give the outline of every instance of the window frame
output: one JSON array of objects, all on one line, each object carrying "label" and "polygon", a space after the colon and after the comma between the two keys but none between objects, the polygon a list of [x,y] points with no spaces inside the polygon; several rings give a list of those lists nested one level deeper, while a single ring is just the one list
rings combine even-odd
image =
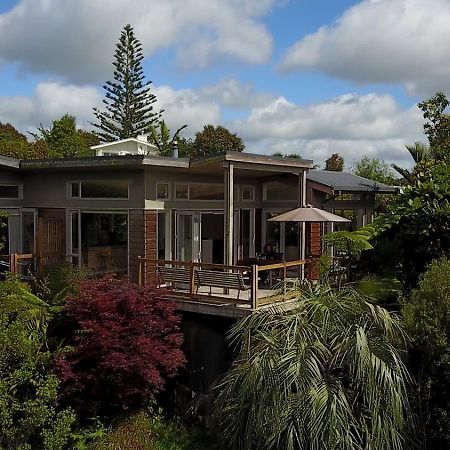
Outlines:
[{"label": "window frame", "polygon": [[[99,201],[128,201],[130,198],[130,181],[123,179],[119,180],[99,179],[94,179],[92,180],[73,180],[67,181],[67,185],[66,192],[68,200]],[[82,191],[82,182],[96,182],[100,183],[106,181],[121,181],[127,183],[127,197],[82,197],[81,193]],[[79,196],[72,196],[72,188],[73,184],[78,184],[78,188]]]},{"label": "window frame", "polygon": [[[171,188],[171,183],[169,182],[158,181],[160,182],[156,182],[155,195],[155,199],[161,201],[170,201],[172,197]],[[165,198],[158,197],[158,186],[160,186],[161,185],[166,185],[167,187],[167,197]],[[188,196],[189,194],[189,188],[188,190]]]},{"label": "window frame", "polygon": [[[225,187],[222,183],[204,182],[176,182],[174,188],[174,201],[183,202],[181,201],[198,202],[223,202],[225,198]],[[191,199],[191,185],[216,186],[223,186],[224,194],[224,199]],[[176,198],[176,191],[178,185],[187,185],[188,189],[188,198]]]},{"label": "window frame", "polygon": [[16,197],[4,197],[0,196],[0,200],[23,200],[23,183],[0,183],[0,189],[2,186],[9,187],[17,187],[18,189],[18,196]]},{"label": "window frame", "polygon": [[[255,200],[255,186],[251,185],[242,185],[241,188],[241,194],[240,198],[242,202],[254,202]],[[248,199],[244,198],[244,190],[246,189],[250,189],[251,191],[251,198]]]}]

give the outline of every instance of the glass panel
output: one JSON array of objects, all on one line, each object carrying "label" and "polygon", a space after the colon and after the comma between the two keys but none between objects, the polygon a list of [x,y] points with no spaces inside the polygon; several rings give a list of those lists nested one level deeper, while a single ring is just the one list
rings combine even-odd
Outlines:
[{"label": "glass panel", "polygon": [[79,255],[79,214],[76,210],[75,212],[71,212],[71,234],[72,232],[71,239],[71,254],[74,255]]},{"label": "glass panel", "polygon": [[241,210],[241,225],[240,229],[241,233],[241,238],[242,258],[249,258],[250,256],[251,228],[251,223],[250,225],[251,217],[250,210]]},{"label": "glass panel", "polygon": [[7,215],[4,215],[4,213],[1,213],[0,218],[0,254],[4,255],[8,255],[10,253],[9,250],[9,244],[8,219]]},{"label": "glass panel", "polygon": [[353,231],[358,228],[357,227],[357,218],[355,212],[355,210],[351,209],[344,209],[340,210],[336,208],[333,212],[337,215],[348,219],[352,222],[339,223],[335,223],[334,226],[334,231],[342,231],[344,230]]},{"label": "glass panel", "polygon": [[168,199],[169,197],[169,185],[165,183],[158,183],[157,186],[156,190],[157,190],[156,194],[156,198],[161,200]]},{"label": "glass panel", "polygon": [[124,199],[128,198],[128,181],[112,180],[104,180],[102,181],[85,181],[81,182],[81,198],[96,198],[103,199],[101,198]]},{"label": "glass panel", "polygon": [[164,213],[158,213],[158,217],[157,230],[158,235],[157,239],[158,243],[158,259],[166,259],[166,214]]},{"label": "glass panel", "polygon": [[30,253],[30,254],[35,252],[35,216],[34,212],[22,212],[22,221],[23,237],[22,244],[23,242],[22,249],[23,253]]},{"label": "glass panel", "polygon": [[210,213],[201,213],[201,261],[205,263],[224,264],[224,216],[222,213],[218,214]]},{"label": "glass panel", "polygon": [[81,240],[82,260],[84,265],[95,273],[100,274],[110,273],[123,274],[127,274],[127,254],[128,218],[127,214],[119,213],[81,213]]},{"label": "glass panel", "polygon": [[20,221],[20,216],[15,214],[14,215],[10,214],[8,218],[9,238],[9,253],[20,253],[21,236]]},{"label": "glass panel", "polygon": [[224,188],[223,184],[191,184],[189,192],[189,200],[224,200]]},{"label": "glass panel", "polygon": [[73,182],[75,183],[71,183],[71,197],[75,198],[79,198],[80,194],[79,184],[81,183],[77,182]]},{"label": "glass panel", "polygon": [[175,198],[178,199],[183,199],[187,200],[188,198],[189,187],[188,184],[176,184],[175,189]]},{"label": "glass panel", "polygon": [[192,261],[193,232],[193,216],[189,215],[179,215],[179,226],[178,253],[180,261]]},{"label": "glass panel", "polygon": [[297,188],[290,186],[277,181],[272,182],[265,184],[265,200],[270,201],[297,201],[297,196],[298,192]]},{"label": "glass panel", "polygon": [[300,259],[299,246],[299,224],[296,222],[284,222],[285,232],[285,246],[284,244],[285,255],[282,257],[287,261],[291,261]]},{"label": "glass panel", "polygon": [[253,201],[254,199],[254,187],[252,186],[243,186],[242,189],[242,200],[245,201]]},{"label": "glass panel", "polygon": [[279,253],[281,248],[281,228],[282,222],[267,222],[267,220],[278,215],[277,213],[266,213],[266,240],[265,245],[270,244],[273,250]]},{"label": "glass panel", "polygon": [[8,199],[8,198],[12,199],[16,199],[19,198],[19,186],[17,185],[0,185],[0,198]]}]

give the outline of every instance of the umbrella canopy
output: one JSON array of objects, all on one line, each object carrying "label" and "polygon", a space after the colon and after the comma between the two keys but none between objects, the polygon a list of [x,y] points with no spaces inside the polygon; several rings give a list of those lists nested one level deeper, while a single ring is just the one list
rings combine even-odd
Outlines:
[{"label": "umbrella canopy", "polygon": [[279,215],[268,220],[270,222],[351,222],[350,220],[345,218],[321,209],[313,207],[301,207]]}]

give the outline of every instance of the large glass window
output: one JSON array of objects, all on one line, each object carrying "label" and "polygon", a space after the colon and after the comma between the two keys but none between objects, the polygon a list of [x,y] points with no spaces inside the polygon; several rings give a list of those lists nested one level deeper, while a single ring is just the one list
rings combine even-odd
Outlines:
[{"label": "large glass window", "polygon": [[157,183],[156,188],[156,198],[159,200],[166,200],[170,198],[170,194],[169,185],[168,183]]},{"label": "large glass window", "polygon": [[70,185],[70,195],[72,198],[93,199],[128,199],[128,181],[124,180],[102,180],[98,181],[88,181],[72,182]]},{"label": "large glass window", "polygon": [[272,181],[274,182],[264,183],[264,200],[271,201],[298,201],[298,189],[289,185],[282,183],[278,181]]},{"label": "large glass window", "polygon": [[[127,274],[128,264],[127,252],[128,244],[128,215],[123,213],[89,213],[81,212],[81,244],[82,264],[97,274],[111,273],[122,274]],[[72,231],[72,239],[74,234]]]},{"label": "large glass window", "polygon": [[35,213],[31,211],[24,211],[22,214],[22,249],[23,253],[27,254],[31,254],[35,253]]},{"label": "large glass window", "polygon": [[162,260],[166,259],[166,213],[158,213],[157,233],[158,247],[158,259]]},{"label": "large glass window", "polygon": [[189,187],[189,200],[224,200],[224,184],[191,184]]}]

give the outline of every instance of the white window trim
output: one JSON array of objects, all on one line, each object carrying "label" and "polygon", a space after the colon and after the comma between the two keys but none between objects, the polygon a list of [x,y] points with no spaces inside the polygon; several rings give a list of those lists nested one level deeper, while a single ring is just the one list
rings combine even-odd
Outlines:
[{"label": "white window trim", "polygon": [[[94,179],[92,180],[73,180],[67,181],[66,194],[67,199],[70,200],[95,201],[128,201],[130,198],[130,180],[120,180],[98,179]],[[81,183],[86,182],[103,182],[106,181],[127,181],[127,197],[108,197],[104,198],[100,197],[81,197]],[[76,197],[72,196],[72,184],[74,184],[78,182],[79,196]]]},{"label": "white window trim", "polygon": [[[171,187],[171,183],[170,182],[158,181],[160,182],[156,182],[156,186],[155,197],[156,200],[165,201],[170,201],[172,197]],[[158,197],[158,186],[160,186],[161,185],[167,185],[168,189],[168,194],[167,198],[162,198]],[[188,190],[188,195],[189,193],[189,188]]]},{"label": "white window trim", "polygon": [[0,200],[23,200],[23,183],[0,183],[0,188],[1,186],[5,186],[9,187],[11,186],[15,187],[18,187],[18,197],[0,197]]}]

